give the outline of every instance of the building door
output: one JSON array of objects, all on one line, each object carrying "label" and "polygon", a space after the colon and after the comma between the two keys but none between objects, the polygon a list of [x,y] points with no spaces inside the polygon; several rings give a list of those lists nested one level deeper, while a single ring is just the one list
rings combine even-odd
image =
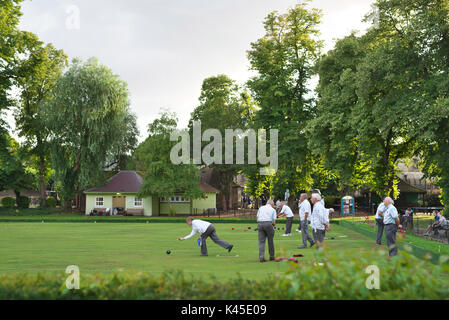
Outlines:
[{"label": "building door", "polygon": [[124,196],[114,196],[113,199],[113,208],[118,208],[125,209],[126,207],[126,197]]}]

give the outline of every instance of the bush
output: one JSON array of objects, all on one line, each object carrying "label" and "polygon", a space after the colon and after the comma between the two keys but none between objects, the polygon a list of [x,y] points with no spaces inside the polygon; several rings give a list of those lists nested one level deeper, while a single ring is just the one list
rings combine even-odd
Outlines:
[{"label": "bush", "polygon": [[24,196],[20,196],[19,199],[18,203],[18,207],[21,209],[28,209],[31,201],[29,197]]},{"label": "bush", "polygon": [[173,217],[176,216],[176,210],[174,208],[170,208],[169,212],[169,216]]},{"label": "bush", "polygon": [[[80,280],[81,290],[70,291],[64,286],[67,275],[61,273],[55,276],[45,274],[29,275],[0,274],[0,300],[17,299],[44,300],[54,299],[111,300],[238,300],[292,300],[313,300],[317,299],[330,300],[363,300],[374,299],[385,300],[448,299],[449,287],[442,284],[442,273],[447,272],[442,265],[431,265],[425,261],[416,259],[403,251],[389,262],[385,260],[386,250],[375,250],[363,252],[355,250],[348,259],[347,253],[326,251],[314,254],[314,258],[297,264],[285,261],[279,263],[279,270],[285,269],[285,274],[281,273],[258,280],[249,280],[239,277],[227,280],[220,280],[213,278],[187,276],[180,271],[169,270],[158,276],[144,272],[117,272],[111,275],[97,274],[84,274]],[[367,266],[378,266],[380,273],[380,289],[369,290],[366,285],[368,279]]]},{"label": "bush", "polygon": [[3,197],[1,201],[2,206],[6,208],[14,208],[16,204],[16,200],[14,198],[10,197]]},{"label": "bush", "polygon": [[46,200],[46,206],[50,208],[55,208],[57,203],[57,200],[53,197],[48,197]]},{"label": "bush", "polygon": [[341,204],[340,203],[340,200],[341,198],[337,196],[325,196],[324,200],[325,200],[326,207],[330,207]]}]

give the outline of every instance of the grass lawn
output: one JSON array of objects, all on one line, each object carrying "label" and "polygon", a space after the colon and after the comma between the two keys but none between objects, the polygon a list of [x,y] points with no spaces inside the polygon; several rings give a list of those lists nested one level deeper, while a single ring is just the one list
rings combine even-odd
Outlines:
[{"label": "grass lawn", "polygon": [[[260,279],[275,273],[282,273],[288,270],[287,264],[272,262],[261,264],[258,260],[258,249],[257,234],[254,230],[257,224],[229,223],[215,223],[220,238],[234,244],[235,248],[232,253],[240,257],[216,257],[228,252],[208,240],[209,257],[200,257],[200,250],[196,243],[198,236],[183,242],[175,240],[190,233],[191,229],[187,224],[181,223],[38,223],[0,223],[0,274],[9,273],[35,273],[64,274],[66,267],[70,265],[78,265],[82,273],[110,273],[120,269],[142,271],[158,274],[168,270],[180,269],[189,274],[200,276],[214,275],[220,279],[232,278],[240,274],[247,279]],[[372,240],[356,232],[337,225],[332,225],[332,231],[326,235],[330,240],[326,241],[331,251],[343,251],[349,255],[357,254],[361,250],[370,250],[375,255],[387,256],[386,248],[376,247]],[[282,230],[275,232],[276,257],[283,256],[289,257],[300,253],[305,255],[299,259],[306,263],[314,257],[316,250],[312,249],[299,250],[300,234],[295,231],[292,237],[281,237]],[[249,226],[253,229],[246,232],[242,231]],[[167,255],[166,250],[171,250],[171,254]],[[282,228],[284,222],[277,225]],[[294,229],[298,226],[295,222]]]}]

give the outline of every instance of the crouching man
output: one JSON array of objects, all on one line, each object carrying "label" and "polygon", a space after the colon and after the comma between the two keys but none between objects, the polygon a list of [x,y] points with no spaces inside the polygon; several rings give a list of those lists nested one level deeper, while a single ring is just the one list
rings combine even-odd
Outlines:
[{"label": "crouching man", "polygon": [[193,219],[192,217],[188,217],[186,221],[189,226],[192,226],[192,232],[187,236],[183,238],[178,238],[179,241],[183,241],[188,239],[192,237],[198,232],[201,236],[201,256],[208,256],[207,246],[206,243],[206,239],[209,237],[218,245],[231,252],[233,248],[233,245],[228,243],[225,241],[219,239],[216,232],[214,225],[208,222],[197,219]]}]

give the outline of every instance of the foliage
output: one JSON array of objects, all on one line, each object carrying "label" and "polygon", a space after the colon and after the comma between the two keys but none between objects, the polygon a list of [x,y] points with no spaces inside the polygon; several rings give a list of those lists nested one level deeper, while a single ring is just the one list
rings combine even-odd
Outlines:
[{"label": "foliage", "polygon": [[13,85],[13,80],[16,75],[14,60],[20,52],[22,33],[18,30],[19,20],[22,14],[20,10],[22,0],[2,0],[0,3],[0,80],[0,133],[5,130],[6,124],[3,119],[3,110],[7,109],[12,103],[9,96],[9,91]]},{"label": "foliage", "polygon": [[171,209],[172,204],[170,198],[177,195],[190,199],[200,199],[204,194],[199,186],[200,180],[199,171],[197,167],[191,164],[175,164],[170,160],[171,151],[177,142],[170,139],[170,135],[175,132],[177,125],[177,120],[176,115],[167,111],[161,111],[158,118],[151,123],[148,127],[148,136],[146,140],[137,147],[134,157],[139,169],[146,172],[138,197],[152,196],[156,198],[167,198]]},{"label": "foliage", "polygon": [[[237,163],[236,158],[236,149],[234,146],[232,156],[233,164],[226,164],[226,158],[232,154],[226,154],[225,141],[226,130],[235,130],[239,129],[243,132],[248,129],[256,111],[254,103],[247,91],[238,86],[236,82],[225,75],[217,75],[204,80],[202,85],[201,94],[199,98],[200,105],[195,108],[191,115],[189,126],[190,136],[193,136],[193,122],[201,121],[201,137],[206,130],[212,129],[220,131],[222,139],[221,143],[222,147],[221,154],[216,154],[220,150],[213,150],[214,159],[218,159],[217,163],[209,166],[217,175],[217,181],[213,181],[212,185],[223,192],[225,199],[225,210],[232,205],[230,202],[230,192],[233,179],[246,165]],[[202,142],[201,151],[206,152],[205,148],[210,142]],[[245,153],[245,164],[248,164],[248,160],[247,153]],[[195,164],[201,164],[196,161],[195,157],[193,160]],[[215,143],[219,142],[214,140]]]},{"label": "foliage", "polygon": [[[0,275],[0,299],[39,300],[57,299],[62,300],[94,300],[186,300],[265,300],[314,300],[319,299],[328,300],[368,300],[372,299],[389,300],[446,299],[449,293],[448,287],[441,285],[440,275],[446,270],[441,266],[430,267],[423,261],[418,261],[403,251],[388,264],[383,261],[373,262],[373,255],[383,260],[381,252],[366,252],[362,254],[352,254],[350,258],[341,255],[330,255],[325,251],[306,263],[281,262],[286,271],[286,275],[279,275],[259,280],[247,280],[241,277],[236,279],[207,281],[204,277],[188,277],[182,271],[170,270],[159,276],[141,272],[117,272],[108,276],[101,274],[83,276],[80,290],[70,291],[64,286],[66,275],[51,276],[42,274],[34,275],[21,274],[17,275],[7,274]],[[368,275],[365,268],[373,264],[380,267],[380,290],[369,290],[366,285]]]},{"label": "foliage", "polygon": [[18,208],[25,209],[29,208],[30,204],[31,201],[29,197],[24,196],[20,196],[17,202],[18,204]]},{"label": "foliage", "polygon": [[62,185],[62,198],[67,209],[71,209],[71,200],[75,192],[88,187],[91,182],[100,176],[108,158],[119,149],[124,153],[133,151],[120,149],[124,146],[128,149],[133,146],[124,142],[138,135],[135,123],[135,116],[129,112],[129,96],[127,84],[123,81],[108,68],[100,64],[97,60],[92,58],[85,62],[74,60],[71,66],[57,82],[50,102],[43,109],[44,113],[42,117],[46,119],[46,124],[51,131],[51,154],[56,176]]},{"label": "foliage", "polygon": [[57,203],[57,200],[53,197],[48,197],[46,200],[46,206],[50,208],[55,208]]},{"label": "foliage", "polygon": [[22,191],[33,188],[34,177],[26,165],[26,158],[23,152],[23,148],[20,147],[19,143],[8,134],[0,134],[0,190],[11,189],[16,193],[16,198],[18,199]]},{"label": "foliage", "polygon": [[14,208],[16,204],[16,200],[14,198],[10,197],[3,197],[1,201],[2,206],[6,208]]},{"label": "foliage", "polygon": [[50,172],[48,161],[49,147],[48,138],[50,134],[49,127],[46,126],[46,119],[42,118],[43,114],[41,110],[44,105],[49,103],[51,98],[51,92],[54,88],[58,79],[61,77],[63,69],[67,66],[67,57],[63,51],[55,49],[51,44],[45,45],[34,35],[30,33],[25,33],[26,37],[24,43],[24,52],[16,63],[18,75],[15,82],[20,93],[20,99],[17,103],[15,114],[16,128],[19,136],[24,138],[29,155],[35,158],[30,165],[34,166],[38,173],[39,179],[38,183],[41,197],[41,203],[45,204],[47,184]]},{"label": "foliage", "polygon": [[311,175],[315,161],[308,147],[304,129],[309,121],[314,117],[313,106],[308,84],[313,74],[313,66],[320,53],[322,42],[318,40],[321,15],[320,11],[316,9],[308,9],[306,3],[301,3],[290,9],[284,15],[274,11],[268,15],[264,21],[265,35],[251,45],[248,55],[251,70],[255,71],[256,75],[246,82],[260,109],[255,116],[254,127],[279,130],[279,169],[274,180],[275,189],[284,191],[288,188],[292,196],[302,190],[311,189],[313,182]]}]

